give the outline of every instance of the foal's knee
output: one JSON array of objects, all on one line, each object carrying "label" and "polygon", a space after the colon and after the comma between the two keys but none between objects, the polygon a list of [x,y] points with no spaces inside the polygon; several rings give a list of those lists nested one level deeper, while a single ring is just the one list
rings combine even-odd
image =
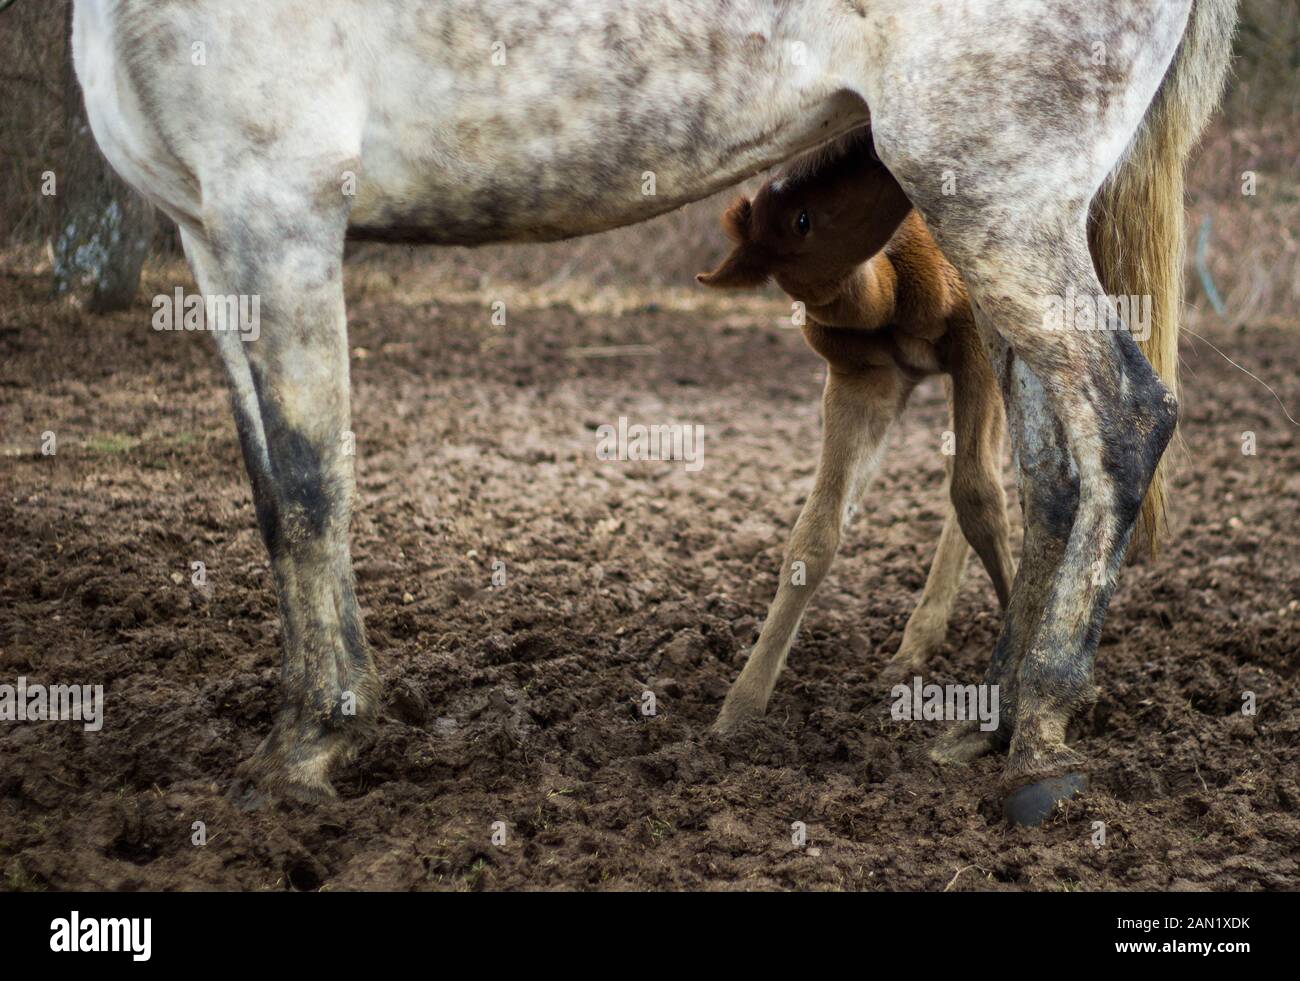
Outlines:
[{"label": "foal's knee", "polygon": [[815,586],[828,572],[839,547],[841,536],[840,517],[824,509],[816,508],[800,516],[790,540],[784,572],[791,584]]}]

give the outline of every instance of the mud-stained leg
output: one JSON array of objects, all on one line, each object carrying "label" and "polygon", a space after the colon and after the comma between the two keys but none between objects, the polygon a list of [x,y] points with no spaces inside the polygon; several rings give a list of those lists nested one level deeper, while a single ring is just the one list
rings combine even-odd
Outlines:
[{"label": "mud-stained leg", "polygon": [[957,724],[935,742],[929,753],[932,759],[944,764],[965,763],[988,753],[1006,748],[1012,737],[1017,706],[1017,671],[1023,654],[1038,625],[1067,542],[1077,502],[1078,484],[1073,464],[1066,449],[1063,430],[1052,415],[1036,409],[1043,397],[1041,385],[1011,354],[1005,344],[997,340],[998,389],[1005,393],[1025,530],[1021,561],[995,649],[982,683],[999,687],[999,727],[986,733],[977,721]]},{"label": "mud-stained leg", "polygon": [[[1006,775],[1009,782],[1059,773],[1082,764],[1080,756],[1064,744],[1070,717],[1094,701],[1093,662],[1104,618],[1146,488],[1177,423],[1177,405],[1126,330],[1113,333],[1083,334],[1091,343],[1085,355],[1089,384],[1083,391],[1067,392],[1033,384],[1019,386],[1014,393],[1026,442],[1051,423],[1055,439],[1042,441],[1044,467],[1037,474],[1031,527],[1035,536],[1034,565],[1046,569],[1060,553],[1056,574],[1044,594],[1039,622],[1015,666],[1014,729]],[[1096,427],[1077,424],[1091,415]],[[1076,472],[1068,472],[1072,455]],[[1060,544],[1068,523],[1068,540]]]},{"label": "mud-stained leg", "polygon": [[829,569],[840,542],[841,533],[878,466],[887,433],[904,406],[912,387],[892,365],[851,372],[830,368],[824,395],[822,452],[814,486],[794,527],[782,567],[778,590],[756,644],[736,682],[732,685],[713,728],[716,733],[727,734],[743,721],[763,715],[807,604]]},{"label": "mud-stained leg", "polygon": [[337,208],[321,207],[330,200],[328,189],[303,187],[299,208],[285,212],[294,202],[292,179],[277,180],[274,209],[238,199],[238,187],[230,187],[231,201],[216,200],[206,208],[204,233],[187,232],[184,242],[204,292],[257,296],[261,315],[256,334],[217,333],[217,343],[231,383],[233,405],[244,459],[250,476],[260,530],[271,557],[283,630],[282,704],[270,733],[242,769],[242,775],[269,792],[310,800],[333,795],[327,772],[353,750],[361,728],[375,715],[379,688],[355,595],[348,541],[348,526],[354,488],[347,339],[341,273],[346,208],[340,194]]},{"label": "mud-stained leg", "polygon": [[[958,27],[940,45],[918,45],[901,54],[872,101],[873,139],[881,160],[900,182],[966,284],[984,341],[1002,340],[1039,385],[1029,392],[1015,391],[1022,486],[1033,491],[1027,504],[1028,540],[999,648],[1004,675],[1021,649],[1010,722],[1014,727],[1005,777],[1012,784],[1073,770],[1081,758],[1064,744],[1068,720],[1094,698],[1093,661],[1101,625],[1140,502],[1176,422],[1176,403],[1125,330],[1098,330],[1066,313],[1106,298],[1087,245],[1089,207],[1136,135],[1140,143],[1154,132],[1141,126],[1181,40],[1191,5],[1183,2],[1141,6],[1128,20],[1116,21],[1098,9],[1080,8],[1083,21],[1041,20],[1032,34],[1016,19],[1017,5],[974,5],[957,13]],[[1061,56],[1076,49],[1080,29],[1107,32],[1107,50],[1124,52],[1099,71],[1084,59]],[[967,83],[971,57],[999,79],[1004,97],[990,104],[986,89]],[[1056,568],[1040,551],[1049,540],[1048,528],[1069,528]],[[920,71],[952,79],[952,85],[922,85],[911,80]],[[1134,243],[1142,215],[1131,211],[1119,216]],[[1047,445],[1026,445],[1059,423],[1062,438]],[[1031,622],[1038,588],[1042,589],[1041,616]],[[1051,465],[1035,468],[1030,454],[1039,454]],[[1008,138],[989,141],[994,130]]]},{"label": "mud-stained leg", "polygon": [[968,276],[982,316],[1006,338],[1015,352],[1010,392],[1025,507],[1026,545],[1012,603],[988,678],[1003,686],[1001,739],[1011,732],[1011,750],[1005,777],[1011,784],[1080,768],[1083,759],[1064,742],[1068,720],[1094,700],[1093,661],[1103,619],[1145,489],[1176,424],[1176,404],[1126,331],[1044,330],[1045,300],[1061,296],[1104,296],[1088,255],[1082,214],[1065,216],[1051,232],[1059,244],[1056,253],[1016,249],[1020,270],[1017,283]]}]

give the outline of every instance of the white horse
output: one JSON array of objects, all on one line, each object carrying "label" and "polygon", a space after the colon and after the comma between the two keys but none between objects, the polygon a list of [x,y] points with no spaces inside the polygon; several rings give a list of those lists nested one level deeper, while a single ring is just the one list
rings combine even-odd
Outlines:
[{"label": "white horse", "polygon": [[[1020,782],[1081,765],[1065,742],[1066,721],[1094,695],[1091,666],[1102,621],[1144,495],[1177,419],[1173,391],[1183,162],[1217,99],[1228,60],[1236,0],[806,0],[185,0],[76,0],[73,50],[95,138],[118,173],[177,222],[202,291],[261,297],[260,338],[217,332],[262,533],[272,558],[284,632],[283,707],[245,774],[269,791],[310,798],[333,793],[327,775],[377,709],[378,683],[354,593],[347,532],[355,479],[343,436],[350,428],[347,328],[340,265],[348,237],[453,244],[564,239],[642,220],[710,194],[773,165],[870,123],[880,158],[901,183],[966,283],[1007,400],[1027,525],[1024,558],[987,680],[1002,685],[999,731],[962,730],[935,751],[948,761],[1009,747],[1007,776]],[[1053,299],[1152,293],[1156,324],[1147,360],[1127,332],[1064,328],[1043,318]],[[756,648],[726,700],[718,724],[723,731],[764,712],[790,643]],[[859,494],[874,460],[862,454]]]}]

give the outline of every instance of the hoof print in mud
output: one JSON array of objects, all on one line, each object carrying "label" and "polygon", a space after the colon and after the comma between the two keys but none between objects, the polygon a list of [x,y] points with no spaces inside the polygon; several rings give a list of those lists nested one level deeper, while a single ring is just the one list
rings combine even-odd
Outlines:
[{"label": "hoof print in mud", "polygon": [[1003,812],[1009,824],[1017,826],[1034,827],[1041,825],[1055,810],[1058,803],[1071,799],[1087,790],[1088,779],[1085,774],[1076,773],[1046,779],[1024,786],[1008,796],[1003,802]]}]

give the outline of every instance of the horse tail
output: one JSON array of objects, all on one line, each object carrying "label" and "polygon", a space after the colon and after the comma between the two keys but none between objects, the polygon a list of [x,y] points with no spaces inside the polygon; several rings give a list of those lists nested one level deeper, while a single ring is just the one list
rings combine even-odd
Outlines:
[{"label": "horse tail", "polygon": [[[1228,70],[1238,0],[1193,0],[1189,19],[1177,51],[1133,141],[1094,199],[1089,220],[1092,253],[1101,283],[1107,295],[1150,297],[1149,330],[1138,345],[1164,384],[1177,396],[1179,314],[1183,291],[1184,227],[1184,164],[1219,99]],[[1154,556],[1165,529],[1165,463],[1160,460],[1141,507],[1134,551],[1144,547]]]}]

